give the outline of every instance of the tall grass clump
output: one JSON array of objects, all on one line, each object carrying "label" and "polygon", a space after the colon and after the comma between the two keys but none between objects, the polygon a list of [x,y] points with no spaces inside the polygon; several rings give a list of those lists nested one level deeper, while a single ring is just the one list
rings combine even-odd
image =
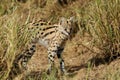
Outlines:
[{"label": "tall grass clump", "polygon": [[[13,64],[15,59],[16,59],[16,55],[18,55],[22,53],[22,51],[26,49],[28,45],[29,41],[30,43],[30,38],[31,34],[34,34],[34,32],[30,33],[29,31],[28,33],[28,27],[30,26],[26,24],[29,23],[31,18],[33,19],[34,15],[36,12],[37,14],[36,9],[35,9],[31,7],[32,4],[32,1],[27,3],[25,3],[26,8],[23,7],[25,6],[20,6],[22,5],[16,2],[17,1],[12,0],[9,2],[6,0],[2,0],[0,4],[0,80],[6,80],[8,78],[9,80],[11,79],[9,78],[14,79],[10,77],[14,76],[12,75],[11,71],[14,67],[15,65]],[[15,74],[19,74],[19,72],[15,72]],[[30,6],[29,4],[30,4],[31,4]],[[33,21],[35,20],[31,20]]]},{"label": "tall grass clump", "polygon": [[[27,27],[22,25],[20,22],[21,21],[22,23],[21,19],[21,15],[18,15],[15,10],[14,12],[8,15],[3,15],[5,16],[0,17],[0,36],[1,34],[0,39],[0,80],[4,80],[8,77],[10,72],[13,65],[13,61],[14,61],[16,55],[20,54],[23,49],[24,48],[22,47],[27,45],[29,41],[28,37],[29,33],[27,31]],[[27,20],[26,18],[26,24],[27,22],[28,18]],[[25,24],[24,22],[23,24]]]},{"label": "tall grass clump", "polygon": [[[92,36],[93,40],[95,46],[100,49],[105,56],[110,56],[111,58],[117,55],[119,55],[120,51],[120,1],[118,0],[94,0],[87,4],[87,6],[85,5],[80,11],[83,13],[78,13],[78,11],[76,12],[80,15],[79,16],[83,15],[82,16],[80,20],[82,25],[91,36]],[[82,10],[84,11],[81,11],[81,10]]]}]

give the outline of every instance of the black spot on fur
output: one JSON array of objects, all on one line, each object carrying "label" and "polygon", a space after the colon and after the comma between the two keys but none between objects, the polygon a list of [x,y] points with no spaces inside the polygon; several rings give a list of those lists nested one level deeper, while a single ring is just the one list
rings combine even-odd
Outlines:
[{"label": "black spot on fur", "polygon": [[35,45],[32,45],[32,47],[35,47]]},{"label": "black spot on fur", "polygon": [[30,49],[30,50],[34,50],[32,46]]},{"label": "black spot on fur", "polygon": [[50,57],[53,57],[51,54]]},{"label": "black spot on fur", "polygon": [[39,24],[38,23],[33,26],[38,26]]},{"label": "black spot on fur", "polygon": [[40,24],[43,25],[43,23]]},{"label": "black spot on fur", "polygon": [[43,33],[42,31],[41,36]]},{"label": "black spot on fur", "polygon": [[35,27],[38,28],[40,27]]}]

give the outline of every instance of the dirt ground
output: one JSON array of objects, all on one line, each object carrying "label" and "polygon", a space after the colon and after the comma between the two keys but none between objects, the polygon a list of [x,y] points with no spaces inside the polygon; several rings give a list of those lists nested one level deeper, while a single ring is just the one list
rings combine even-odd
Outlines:
[{"label": "dirt ground", "polygon": [[[79,33],[70,41],[70,40],[67,41],[64,52],[63,51],[63,55],[65,62],[65,66],[68,72],[75,74],[63,80],[115,80],[111,78],[112,75],[113,77],[117,74],[119,77],[120,75],[120,67],[119,69],[120,63],[119,64],[120,59],[119,58],[112,60],[114,61],[108,62],[110,63],[104,62],[104,60],[103,59],[99,59],[95,57],[97,55],[94,53],[101,52],[98,49],[93,47],[94,50],[93,51],[88,48],[93,46],[90,45],[90,44],[92,40],[89,35],[86,34],[86,36],[84,38],[78,37]],[[47,56],[47,52],[45,48],[38,45],[36,53],[34,55],[30,61],[28,65],[28,70],[33,71],[37,71],[41,72],[46,70],[47,69],[48,61]],[[55,60],[55,64],[59,69],[59,62],[57,58],[57,56]],[[84,46],[82,44],[80,43],[84,43]],[[87,49],[85,46],[88,46]],[[111,73],[114,72],[114,74]]]}]

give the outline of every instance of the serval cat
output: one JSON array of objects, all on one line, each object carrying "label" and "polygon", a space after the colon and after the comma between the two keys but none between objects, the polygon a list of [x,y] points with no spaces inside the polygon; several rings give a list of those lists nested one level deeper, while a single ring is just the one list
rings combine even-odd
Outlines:
[{"label": "serval cat", "polygon": [[16,66],[17,67],[21,67],[25,69],[26,69],[27,65],[28,62],[33,55],[36,49],[36,45],[37,43],[47,48],[47,49],[49,64],[48,72],[50,73],[52,68],[54,65],[54,59],[56,54],[58,58],[60,63],[60,68],[61,72],[66,73],[65,67],[64,65],[64,61],[61,54],[63,52],[65,43],[67,40],[67,39],[71,38],[71,35],[77,32],[78,29],[76,29],[77,27],[76,21],[74,17],[69,17],[71,18],[67,19],[63,17],[61,18],[60,19],[58,24],[49,24],[46,22],[42,20],[34,22],[35,23],[30,23],[29,26],[28,30],[30,31],[31,35],[30,40],[31,38],[30,46],[31,44],[30,48],[29,48],[22,53],[15,57],[17,58],[15,59],[14,63]]}]

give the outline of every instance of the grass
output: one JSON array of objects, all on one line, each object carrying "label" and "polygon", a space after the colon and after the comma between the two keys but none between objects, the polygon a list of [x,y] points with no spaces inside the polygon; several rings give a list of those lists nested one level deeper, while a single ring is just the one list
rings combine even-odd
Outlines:
[{"label": "grass", "polygon": [[[27,30],[28,25],[24,26],[23,25],[31,21],[33,20],[31,19],[36,19],[38,16],[41,17],[48,19],[53,19],[53,23],[58,21],[57,20],[62,16],[66,17],[75,16],[78,20],[80,36],[87,32],[92,37],[94,46],[98,48],[101,52],[100,55],[106,56],[110,56],[109,57],[110,62],[111,60],[114,56],[118,56],[120,53],[120,6],[120,1],[118,0],[83,0],[76,0],[75,2],[69,1],[72,3],[63,8],[59,5],[54,5],[51,0],[47,2],[46,6],[43,5],[42,7],[32,0],[33,1],[28,1],[24,3],[13,1],[15,0],[11,0],[9,3],[7,0],[2,0],[0,3],[0,50],[0,80],[5,80],[8,76],[12,66],[14,66],[12,64],[14,60],[16,55],[21,53],[22,50],[24,50],[29,42],[29,40],[28,36],[30,36],[30,35]],[[117,80],[119,79],[118,72],[116,72],[112,74],[107,74],[105,80]],[[45,74],[44,73],[42,79],[45,80],[56,80],[56,77],[55,79],[54,75],[49,76]],[[33,79],[27,79],[30,80],[35,80]],[[88,79],[87,77],[86,75],[86,79]],[[35,4],[36,6],[36,7],[34,6]],[[90,73],[86,74],[89,75],[89,74]]]},{"label": "grass", "polygon": [[[1,36],[1,43],[0,41],[1,47],[1,53],[0,58],[1,56],[1,62],[6,62],[7,69],[6,70],[8,71],[5,71],[5,74],[7,77],[11,69],[13,61],[14,61],[15,57],[22,49],[21,47],[26,44],[27,40],[27,38],[25,38],[27,35],[23,37],[23,36],[19,34],[21,32],[20,29],[21,26],[18,24],[19,20],[19,16],[18,15],[13,13],[13,14],[7,16],[6,18],[6,16],[1,20],[4,21],[0,23],[4,25],[1,26],[1,34],[4,34],[2,35]],[[23,42],[21,43],[20,41],[22,40]],[[25,33],[26,35],[26,32],[22,32]]]},{"label": "grass", "polygon": [[[104,53],[107,55],[109,55],[114,56],[112,55],[120,52],[119,46],[120,40],[119,24],[120,19],[119,16],[120,9],[119,11],[120,5],[119,7],[120,2],[119,0],[115,0],[115,2],[114,2],[110,0],[109,1],[103,0],[105,1],[99,0],[95,0],[97,1],[92,1],[83,9],[82,9],[84,14],[80,21],[82,22],[81,24],[83,25],[84,23],[84,27],[87,31],[92,37],[95,42],[96,47],[98,47],[102,50],[104,50]],[[79,17],[80,16],[82,15],[79,15],[78,10],[77,12]]]},{"label": "grass", "polygon": [[[115,71],[113,71],[115,72],[111,74],[110,72],[105,75],[105,77],[106,75],[105,80],[119,80],[120,78],[119,70]],[[108,69],[111,70],[113,69]]]}]

